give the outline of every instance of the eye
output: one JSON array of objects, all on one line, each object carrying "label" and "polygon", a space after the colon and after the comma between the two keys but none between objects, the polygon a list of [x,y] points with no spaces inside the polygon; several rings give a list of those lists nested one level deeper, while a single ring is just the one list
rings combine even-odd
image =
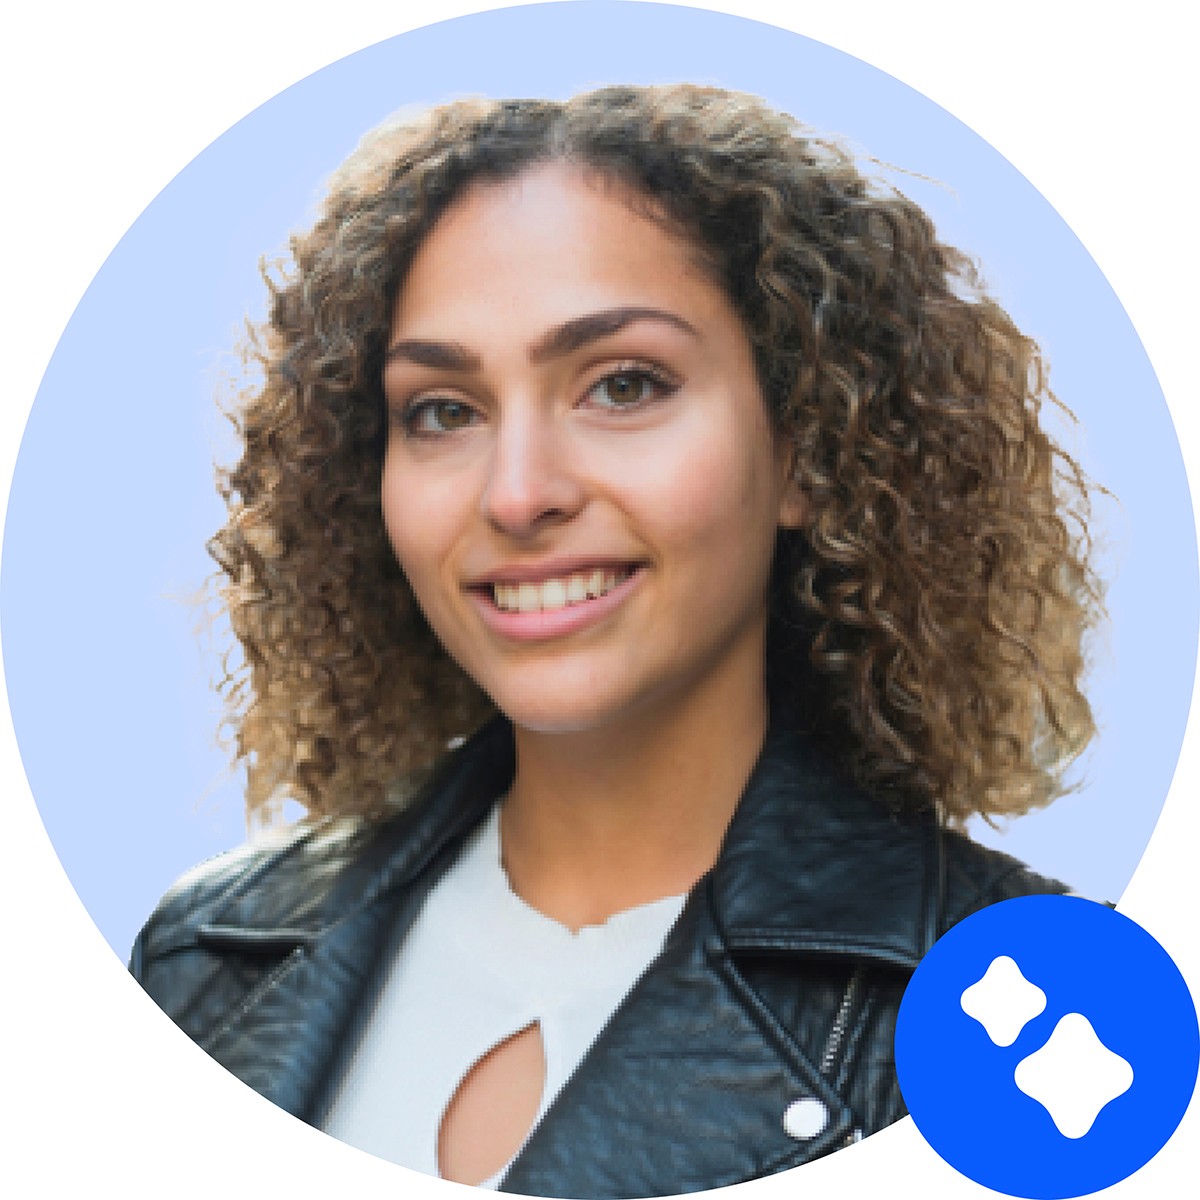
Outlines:
[{"label": "eye", "polygon": [[412,403],[399,415],[406,436],[426,437],[450,434],[469,427],[478,420],[479,414],[472,406],[460,400],[433,398]]},{"label": "eye", "polygon": [[614,410],[630,409],[662,397],[674,390],[674,386],[658,372],[646,368],[630,366],[609,374],[595,384],[589,391],[586,398],[599,407]]}]

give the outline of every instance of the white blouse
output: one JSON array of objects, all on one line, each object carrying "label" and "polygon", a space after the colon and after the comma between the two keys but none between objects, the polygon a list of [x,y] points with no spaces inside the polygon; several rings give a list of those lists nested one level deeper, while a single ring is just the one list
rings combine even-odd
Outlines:
[{"label": "white blouse", "polygon": [[[622,999],[658,953],[686,898],[672,896],[616,914],[601,925],[584,927],[577,934],[532,908],[512,891],[501,863],[498,804],[453,865],[434,888],[395,959],[324,1124],[325,1132],[376,1156],[431,1175],[438,1175],[437,1138],[444,1112],[466,1074],[489,1050],[535,1022],[540,1026],[546,1071],[541,1103],[531,1132]],[[510,1163],[479,1186],[497,1188]]]}]

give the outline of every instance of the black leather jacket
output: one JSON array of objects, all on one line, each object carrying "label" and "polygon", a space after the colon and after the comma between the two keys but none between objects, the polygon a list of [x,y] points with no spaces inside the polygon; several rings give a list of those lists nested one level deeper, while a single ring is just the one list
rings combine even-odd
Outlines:
[{"label": "black leather jacket", "polygon": [[[906,1112],[893,1072],[893,1033],[898,1004],[910,974],[942,930],[980,907],[1012,896],[1065,890],[1013,860],[940,828],[933,816],[898,820],[843,778],[799,736],[775,730],[769,737],[728,831],[718,863],[694,888],[660,955],[621,1004],[509,1169],[500,1190],[539,1196],[591,1198],[659,1196],[729,1185],[799,1165],[892,1123]],[[511,734],[496,721],[453,756],[408,809],[382,823],[310,823],[271,847],[247,846],[197,867],[169,891],[135,943],[131,969],[149,994],[206,1051],[252,1088],[302,1120],[319,1126],[382,971],[433,885],[512,777]]]}]

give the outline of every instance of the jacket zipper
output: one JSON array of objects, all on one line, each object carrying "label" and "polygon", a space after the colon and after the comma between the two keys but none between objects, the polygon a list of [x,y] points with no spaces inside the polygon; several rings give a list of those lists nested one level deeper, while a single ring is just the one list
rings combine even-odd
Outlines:
[{"label": "jacket zipper", "polygon": [[852,975],[845,990],[826,1043],[820,1066],[820,1072],[828,1078],[835,1058],[844,1038],[852,1006],[863,976],[863,968],[859,967]]},{"label": "jacket zipper", "polygon": [[[832,1082],[831,1073],[837,1054],[844,1040],[852,1008],[863,978],[864,969],[860,967],[851,975],[843,995],[826,1043],[819,1068],[822,1075]],[[842,1148],[862,1139],[862,1129],[856,1126],[847,1134]]]}]

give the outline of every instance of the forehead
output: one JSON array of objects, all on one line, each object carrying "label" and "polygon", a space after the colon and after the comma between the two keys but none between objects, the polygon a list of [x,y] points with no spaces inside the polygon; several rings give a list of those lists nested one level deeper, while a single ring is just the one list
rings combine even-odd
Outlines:
[{"label": "forehead", "polygon": [[698,247],[680,230],[672,228],[654,202],[640,196],[618,181],[571,164],[555,162],[535,165],[513,179],[473,184],[443,213],[416,251],[397,298],[392,328],[407,335],[434,334],[457,317],[479,316],[482,311],[514,321],[549,324],[578,312],[631,303],[682,310],[696,320],[735,320],[727,298],[704,267]]}]

